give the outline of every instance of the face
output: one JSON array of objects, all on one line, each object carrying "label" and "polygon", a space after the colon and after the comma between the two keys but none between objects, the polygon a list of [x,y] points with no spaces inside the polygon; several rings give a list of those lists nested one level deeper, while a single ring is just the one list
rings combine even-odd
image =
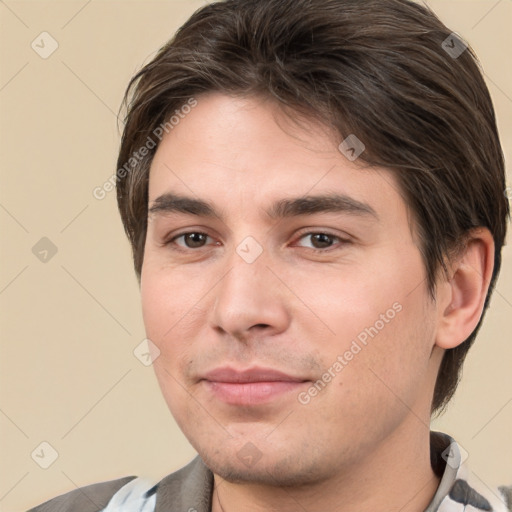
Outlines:
[{"label": "face", "polygon": [[197,104],[161,141],[150,169],[148,228],[141,279],[143,315],[147,334],[159,353],[153,364],[164,398],[183,432],[213,472],[229,480],[289,485],[325,480],[376,452],[392,434],[428,429],[430,403],[438,364],[431,355],[435,342],[436,312],[427,295],[424,267],[408,223],[408,215],[393,175],[386,169],[365,168],[358,160],[352,162],[340,151],[334,135],[313,122],[301,128],[285,117],[273,103],[256,98],[233,98],[216,92],[197,97]]}]

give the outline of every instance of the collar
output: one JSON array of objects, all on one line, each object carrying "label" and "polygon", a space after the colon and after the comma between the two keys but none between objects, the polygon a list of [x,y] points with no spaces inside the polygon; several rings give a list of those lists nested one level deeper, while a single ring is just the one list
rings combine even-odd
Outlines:
[{"label": "collar", "polygon": [[512,502],[507,506],[506,488],[491,488],[470,469],[466,462],[468,454],[452,437],[441,432],[430,431],[431,462],[432,467],[441,480],[437,490],[425,512],[450,512],[461,511],[509,512],[512,508]]}]

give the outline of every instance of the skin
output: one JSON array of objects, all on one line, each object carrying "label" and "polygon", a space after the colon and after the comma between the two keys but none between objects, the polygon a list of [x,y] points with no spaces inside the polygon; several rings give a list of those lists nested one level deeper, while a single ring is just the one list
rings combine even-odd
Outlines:
[{"label": "skin", "polygon": [[[291,122],[274,103],[257,97],[233,98],[216,92],[198,96],[198,105],[161,140],[150,170],[149,207],[161,194],[172,192],[210,201],[223,216],[219,219],[183,213],[157,212],[150,214],[140,286],[146,335],[161,352],[153,364],[164,398],[181,429],[215,475],[213,511],[372,510],[420,511],[428,505],[440,483],[430,467],[429,448],[430,409],[435,380],[444,350],[461,344],[478,324],[492,271],[494,244],[488,229],[474,230],[464,253],[451,265],[449,278],[438,282],[436,302],[430,301],[426,286],[426,274],[396,179],[389,170],[364,167],[361,159],[351,162],[338,150],[339,136],[311,120],[304,130]],[[234,405],[220,400],[202,378],[207,371],[226,365],[242,370],[256,365],[270,367],[305,380],[292,390],[262,404]],[[346,194],[371,206],[379,217],[334,212],[271,220],[264,212],[276,199],[333,192]],[[350,348],[352,341],[397,303],[401,308],[338,373],[331,367]],[[249,235],[261,246],[262,253],[250,264],[235,249]],[[298,400],[330,367],[335,376],[305,405]],[[205,233],[208,237],[173,239],[184,233]],[[249,466],[239,455],[248,454],[260,459]],[[310,232],[333,235],[321,239]]]}]

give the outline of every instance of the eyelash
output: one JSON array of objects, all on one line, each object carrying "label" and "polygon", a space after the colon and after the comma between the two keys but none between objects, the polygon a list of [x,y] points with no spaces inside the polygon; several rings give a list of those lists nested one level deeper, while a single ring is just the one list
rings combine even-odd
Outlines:
[{"label": "eyelash", "polygon": [[[188,231],[176,235],[163,244],[166,246],[175,245],[172,249],[180,252],[197,251],[205,247],[193,248],[184,248],[175,244],[175,240],[190,234],[197,234],[204,235],[208,237],[210,236],[206,233],[198,231]],[[349,244],[350,240],[342,238],[340,236],[330,233],[327,231],[308,231],[302,233],[298,236],[298,240],[299,240],[306,236],[311,235],[326,235],[333,239],[337,239],[340,243],[345,244]],[[303,247],[311,252],[316,253],[324,253],[329,252],[332,250],[336,250],[336,248],[329,247],[324,249],[319,249],[307,247]]]}]

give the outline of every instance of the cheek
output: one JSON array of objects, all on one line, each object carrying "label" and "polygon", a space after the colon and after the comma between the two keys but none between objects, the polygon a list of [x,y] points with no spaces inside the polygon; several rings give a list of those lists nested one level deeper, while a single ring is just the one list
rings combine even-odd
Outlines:
[{"label": "cheek", "polygon": [[379,333],[369,340],[361,360],[364,366],[358,377],[360,383],[363,374],[368,381],[367,396],[362,400],[375,400],[375,405],[381,409],[381,414],[385,414],[385,408],[396,411],[396,414],[405,413],[410,409],[415,409],[417,404],[421,403],[428,398],[425,394],[429,384],[430,354],[433,343],[435,329],[432,315],[424,309],[424,297],[420,297],[418,292],[401,300],[401,310]]},{"label": "cheek", "polygon": [[[186,334],[186,326],[194,316],[194,310],[193,305],[197,299],[189,305],[184,297],[185,283],[180,281],[178,273],[171,279],[168,272],[155,272],[147,267],[141,276],[141,292],[142,312],[146,335],[158,348],[159,354],[152,364],[159,385],[165,400],[174,417],[182,429],[186,426],[186,421],[190,399],[186,391],[187,384],[183,378],[183,370],[193,358],[193,338],[191,333]],[[179,294],[173,290],[180,290]],[[186,343],[179,342],[186,339]]]},{"label": "cheek", "polygon": [[300,298],[300,302],[289,302],[295,309],[293,313],[294,320],[307,332],[327,333],[330,340],[322,349],[328,351],[330,345],[333,350],[346,350],[350,345],[352,340],[359,339],[363,344],[374,336],[380,337],[381,333],[387,331],[400,315],[404,298],[404,294],[399,287],[395,269],[388,267],[382,269],[361,263],[352,265],[340,266],[329,269],[319,268],[317,272],[297,273],[288,277],[288,281],[293,289],[295,295]]},{"label": "cheek", "polygon": [[[429,338],[431,328],[428,322],[422,322],[421,309],[407,302],[388,324],[372,337],[369,333],[365,345],[353,336],[337,336],[337,351],[332,351],[330,357],[323,359],[327,368],[332,367],[338,356],[342,356],[344,363],[343,369],[338,373],[334,370],[335,376],[309,405],[309,411],[336,439],[353,438],[363,444],[365,439],[379,439],[394,429],[412,411],[422,411],[427,383],[429,355],[429,344],[425,341]],[[344,327],[339,323],[340,331]],[[358,330],[351,327],[352,332]],[[351,359],[347,361],[347,354]]]},{"label": "cheek", "polygon": [[[156,272],[150,268],[143,268],[141,279],[141,293],[142,313],[147,337],[159,348],[161,360],[175,359],[173,352],[177,349],[177,345],[171,342],[175,337],[175,333],[182,328],[184,316],[187,312],[186,303],[183,296],[183,284],[179,282],[179,278],[171,279],[162,272]],[[177,289],[181,293],[176,293]]]},{"label": "cheek", "polygon": [[168,268],[161,263],[148,257],[148,261],[144,263],[141,275],[141,291],[142,311],[145,325],[159,338],[174,330],[181,318],[184,318],[198,300],[200,291],[193,288],[199,286],[199,279],[191,279],[183,270]]},{"label": "cheek", "polygon": [[206,279],[197,279],[197,272],[188,272],[178,269],[171,269],[155,265],[147,265],[141,276],[141,290],[142,312],[146,335],[158,348],[160,353],[154,364],[157,377],[163,386],[164,380],[170,394],[176,394],[176,386],[188,384],[188,369],[192,367],[198,356],[204,355],[204,329],[208,325],[207,318],[208,309],[206,295],[213,285]]},{"label": "cheek", "polygon": [[[371,403],[383,400],[389,403],[401,398],[407,403],[413,402],[426,376],[435,332],[435,311],[425,305],[428,299],[424,284],[413,289],[412,282],[422,281],[421,261],[405,261],[402,266],[389,264],[388,258],[388,265],[376,266],[371,271],[332,274],[331,279],[313,280],[297,289],[307,304],[311,304],[313,309],[330,330],[329,341],[324,340],[321,348],[317,337],[318,353],[325,368],[332,368],[341,355],[343,368],[338,374],[334,367],[336,385],[331,388],[340,394],[349,393],[351,402]],[[298,320],[303,330],[313,332],[313,326]]]}]

